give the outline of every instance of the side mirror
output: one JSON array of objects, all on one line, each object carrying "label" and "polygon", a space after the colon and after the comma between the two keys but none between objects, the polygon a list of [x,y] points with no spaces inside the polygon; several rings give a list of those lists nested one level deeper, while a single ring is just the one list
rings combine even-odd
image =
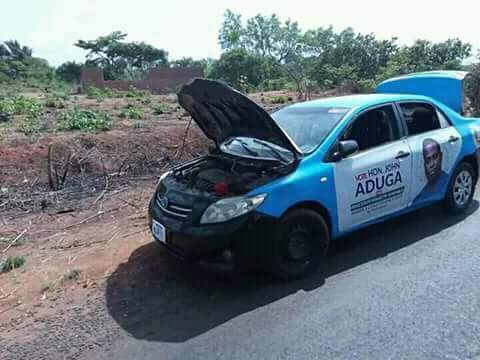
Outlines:
[{"label": "side mirror", "polygon": [[346,140],[344,141],[340,141],[338,144],[337,150],[333,153],[332,158],[332,160],[336,162],[355,153],[359,150],[359,146],[356,140]]}]

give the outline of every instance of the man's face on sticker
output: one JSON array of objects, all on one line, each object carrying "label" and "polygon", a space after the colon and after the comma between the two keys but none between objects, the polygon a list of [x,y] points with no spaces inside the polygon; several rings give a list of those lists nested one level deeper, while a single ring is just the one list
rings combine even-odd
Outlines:
[{"label": "man's face on sticker", "polygon": [[423,143],[423,153],[425,172],[429,185],[433,185],[437,180],[441,173],[442,169],[442,154],[440,146],[436,141],[430,139],[426,139]]}]

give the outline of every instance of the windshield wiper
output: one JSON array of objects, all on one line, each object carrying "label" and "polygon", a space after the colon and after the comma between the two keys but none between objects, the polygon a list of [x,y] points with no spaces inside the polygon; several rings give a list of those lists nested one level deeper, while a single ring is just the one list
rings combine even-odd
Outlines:
[{"label": "windshield wiper", "polygon": [[272,154],[274,154],[277,159],[283,162],[288,164],[290,161],[278,150],[274,147],[268,143],[257,139],[253,139],[253,142],[260,144],[271,150]]},{"label": "windshield wiper", "polygon": [[248,147],[248,143],[247,143],[244,141],[237,138],[233,138],[228,144],[229,144],[234,141],[238,142],[242,146],[244,150],[248,152],[249,154],[257,157],[258,155],[258,153],[257,152],[253,150]]}]

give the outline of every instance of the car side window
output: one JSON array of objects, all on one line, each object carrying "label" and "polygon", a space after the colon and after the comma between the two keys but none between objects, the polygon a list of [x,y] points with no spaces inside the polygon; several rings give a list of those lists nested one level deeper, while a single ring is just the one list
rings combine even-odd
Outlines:
[{"label": "car side window", "polygon": [[359,151],[361,151],[376,147],[398,139],[400,138],[400,134],[397,120],[392,105],[382,106],[368,111],[360,115],[349,127],[340,140],[355,140],[359,146]]},{"label": "car side window", "polygon": [[415,135],[446,127],[450,126],[448,120],[435,109],[432,105],[424,103],[410,103],[400,103],[399,105],[407,126],[409,136]]}]

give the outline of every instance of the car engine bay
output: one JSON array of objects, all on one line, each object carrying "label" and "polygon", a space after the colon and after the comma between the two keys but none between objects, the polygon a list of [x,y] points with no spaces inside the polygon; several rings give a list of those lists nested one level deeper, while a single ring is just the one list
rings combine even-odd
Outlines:
[{"label": "car engine bay", "polygon": [[241,158],[219,154],[212,154],[186,163],[172,170],[170,175],[166,180],[166,185],[170,188],[180,187],[183,191],[188,190],[195,192],[199,192],[217,197],[237,196],[242,195],[276,178],[287,174],[292,171],[295,166],[291,164],[287,165],[274,161],[269,161]]}]

